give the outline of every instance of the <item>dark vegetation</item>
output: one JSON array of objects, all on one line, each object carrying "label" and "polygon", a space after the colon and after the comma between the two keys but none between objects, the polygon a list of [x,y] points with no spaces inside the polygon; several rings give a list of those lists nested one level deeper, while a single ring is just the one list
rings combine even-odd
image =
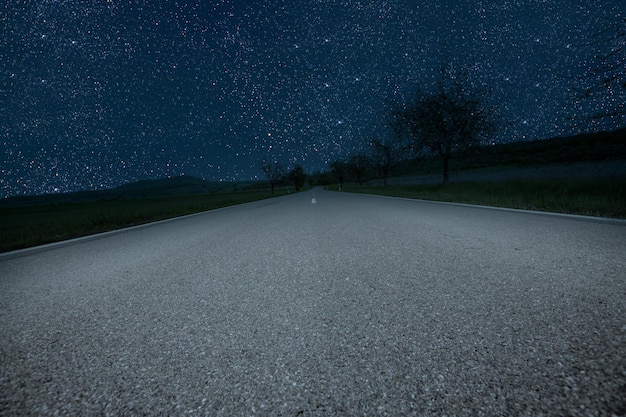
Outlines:
[{"label": "dark vegetation", "polygon": [[[344,163],[334,162],[330,167],[341,167],[341,171],[330,178],[328,189],[439,201],[456,202],[514,208],[617,218],[626,218],[626,128],[621,130],[534,141],[485,146],[453,154],[451,182],[414,185],[380,185],[381,181],[369,181],[382,178],[375,162],[371,164],[365,184],[355,176],[350,176],[350,160]],[[623,161],[625,168],[617,174],[610,177],[543,178],[537,179],[498,180],[498,170],[532,167],[548,167],[552,165],[573,164],[580,162],[599,162],[604,161]],[[440,159],[435,156],[419,159],[406,159],[398,161],[390,167],[395,176],[430,176],[440,170]],[[494,180],[478,182],[454,182],[454,172],[461,173],[482,168],[493,172]],[[320,180],[329,180],[328,176],[320,176]]]},{"label": "dark vegetation", "polygon": [[306,175],[301,165],[297,164],[293,170],[289,173],[288,178],[293,185],[296,192],[301,190],[304,186],[306,178]]},{"label": "dark vegetation", "polygon": [[610,132],[606,132],[582,134],[570,137],[558,137],[550,139],[494,145],[482,147],[479,152],[469,153],[461,156],[454,164],[455,169],[467,169],[496,166],[527,166],[590,161],[598,161],[622,159],[626,159],[626,128]]},{"label": "dark vegetation", "polygon": [[[616,131],[584,134],[568,137],[558,137],[550,139],[502,144],[487,145],[458,152],[453,154],[450,161],[450,180],[454,182],[454,172],[472,169],[499,167],[527,167],[579,162],[595,162],[613,160],[626,160],[626,129],[621,129]],[[381,164],[376,156],[380,145],[372,149],[372,156],[365,175],[360,182],[383,178],[385,172],[391,177],[425,175],[441,172],[441,159],[435,155],[416,157],[393,158],[390,163],[385,163],[385,170],[380,169]],[[328,185],[335,182],[359,182],[356,176],[351,174],[350,163],[351,157],[344,161],[335,161],[330,164],[330,174],[316,174],[315,178],[320,185]]]},{"label": "dark vegetation", "polygon": [[273,194],[276,187],[283,186],[289,184],[293,185],[296,192],[301,190],[304,187],[307,176],[302,166],[298,164],[289,172],[278,162],[270,162],[263,160],[260,164],[260,168],[264,175],[270,187],[272,194]]},{"label": "dark vegetation", "polygon": [[262,161],[260,165],[261,170],[265,176],[270,186],[272,195],[274,193],[275,187],[279,185],[283,180],[285,175],[284,168],[280,164],[276,162]]},{"label": "dark vegetation", "polygon": [[[223,184],[209,183],[193,177],[182,177],[175,179],[148,181],[132,184],[108,191],[75,193],[57,195],[11,198],[0,202],[0,252],[8,251],[122,228],[237,204],[268,198],[272,196],[267,189],[258,190],[252,189],[234,191],[235,188],[242,188],[241,184]],[[205,187],[224,187],[232,191],[224,191],[206,192]],[[273,195],[286,195],[287,190],[282,189]]]},{"label": "dark vegetation", "polygon": [[443,184],[449,181],[450,161],[454,155],[473,148],[488,140],[500,127],[499,119],[496,115],[496,107],[489,105],[489,88],[485,86],[478,86],[472,81],[466,68],[454,68],[448,64],[441,66],[438,83],[427,91],[418,91],[417,96],[410,101],[397,104],[392,112],[388,123],[392,130],[395,142],[406,143],[406,147],[416,153],[433,155],[439,158],[442,163]]},{"label": "dark vegetation", "polygon": [[437,201],[452,202],[531,210],[617,218],[626,218],[626,178],[617,179],[609,178],[591,178],[583,180],[562,179],[514,180],[491,182],[467,182],[451,183],[447,185],[439,184],[417,185],[396,185],[385,187],[376,187],[370,186],[360,187],[355,183],[344,185],[344,191]]}]

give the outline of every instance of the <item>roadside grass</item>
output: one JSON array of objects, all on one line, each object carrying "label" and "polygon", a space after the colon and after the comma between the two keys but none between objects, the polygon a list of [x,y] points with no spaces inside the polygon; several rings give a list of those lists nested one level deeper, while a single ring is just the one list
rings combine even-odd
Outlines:
[{"label": "roadside grass", "polygon": [[[496,182],[460,182],[447,184],[376,186],[365,185],[361,187],[355,183],[344,184],[343,191],[449,202],[453,202],[522,209],[616,218],[626,218],[626,178],[592,178],[583,180],[565,179],[515,180]],[[338,190],[338,185],[328,186],[328,190]]]},{"label": "roadside grass", "polygon": [[273,195],[268,191],[254,190],[169,197],[70,203],[12,207],[0,207],[0,252],[4,252],[99,233],[204,211],[288,194],[286,190],[278,190]]}]

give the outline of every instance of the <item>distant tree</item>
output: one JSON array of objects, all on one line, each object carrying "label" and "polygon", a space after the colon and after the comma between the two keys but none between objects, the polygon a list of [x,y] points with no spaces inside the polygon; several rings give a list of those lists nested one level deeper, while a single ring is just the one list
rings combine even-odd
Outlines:
[{"label": "distant tree", "polygon": [[309,183],[311,186],[322,185],[330,185],[332,182],[332,177],[331,173],[327,172],[323,172],[319,171],[319,172],[314,173],[309,176]]},{"label": "distant tree", "polygon": [[335,177],[339,184],[339,189],[342,189],[345,178],[348,171],[348,167],[346,162],[337,160],[337,161],[330,162],[331,173]]},{"label": "distant tree", "polygon": [[359,184],[362,188],[364,179],[371,165],[371,160],[365,155],[360,153],[354,155],[348,160],[347,165],[348,171],[351,175]]},{"label": "distant tree", "polygon": [[480,144],[481,140],[485,139],[496,131],[498,124],[495,118],[495,108],[487,106],[488,89],[474,87],[465,68],[456,69],[448,64],[440,67],[440,78],[434,89],[429,92],[418,92],[417,98],[412,101],[398,106],[392,111],[390,124],[395,133],[401,137],[408,137],[414,144],[416,148],[425,148],[441,158],[443,165],[443,184],[449,182],[449,163],[454,153]]},{"label": "distant tree", "polygon": [[275,187],[280,181],[284,175],[284,171],[281,165],[275,162],[269,162],[265,160],[261,162],[261,169],[269,183],[270,183],[272,195],[274,192]]},{"label": "distant tree", "polygon": [[306,175],[301,165],[297,164],[294,168],[289,174],[288,177],[293,183],[296,191],[300,191],[300,190],[304,185],[306,177]]},{"label": "distant tree", "polygon": [[594,35],[590,43],[585,46],[593,48],[593,57],[585,62],[582,74],[576,78],[576,83],[574,90],[577,96],[578,105],[593,108],[591,115],[587,116],[586,121],[590,123],[611,119],[617,124],[626,120],[626,17],[608,24],[607,28]]},{"label": "distant tree", "polygon": [[383,176],[384,186],[387,186],[388,178],[390,172],[394,164],[398,162],[402,157],[406,150],[406,148],[398,138],[394,137],[385,141],[378,139],[374,139],[370,142],[373,167]]}]

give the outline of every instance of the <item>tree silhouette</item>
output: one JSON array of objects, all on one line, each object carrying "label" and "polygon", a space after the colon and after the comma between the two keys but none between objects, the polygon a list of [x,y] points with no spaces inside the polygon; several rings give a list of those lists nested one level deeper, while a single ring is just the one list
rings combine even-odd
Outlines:
[{"label": "tree silhouette", "polygon": [[293,183],[296,191],[300,191],[300,190],[304,185],[306,177],[306,175],[301,165],[297,164],[294,168],[289,174],[288,176],[289,178]]},{"label": "tree silhouette", "polygon": [[347,173],[348,169],[347,163],[343,161],[338,160],[336,161],[330,162],[331,171],[333,175],[337,180],[339,184],[339,190],[342,190],[344,180]]},{"label": "tree silhouette", "polygon": [[466,68],[455,69],[448,64],[441,66],[439,80],[432,92],[418,92],[417,98],[412,101],[396,107],[392,112],[390,124],[396,135],[409,138],[417,149],[425,148],[443,160],[443,184],[449,182],[449,163],[454,153],[480,144],[481,140],[496,132],[498,125],[495,119],[495,108],[487,106],[488,89],[484,87],[475,87],[470,80]]},{"label": "tree silhouette", "polygon": [[395,138],[385,141],[378,139],[373,139],[370,144],[371,146],[372,162],[375,169],[383,175],[384,186],[388,186],[388,176],[394,164],[401,158],[405,151],[405,148],[399,139]]},{"label": "tree silhouette", "polygon": [[261,169],[269,183],[270,183],[272,195],[274,192],[275,186],[277,185],[284,175],[284,171],[281,165],[275,162],[269,162],[265,160],[261,162]]},{"label": "tree silhouette", "polygon": [[363,186],[363,181],[368,170],[370,165],[370,161],[368,157],[362,154],[353,155],[348,161],[347,164],[348,171],[352,174],[352,177],[358,182],[361,187]]}]

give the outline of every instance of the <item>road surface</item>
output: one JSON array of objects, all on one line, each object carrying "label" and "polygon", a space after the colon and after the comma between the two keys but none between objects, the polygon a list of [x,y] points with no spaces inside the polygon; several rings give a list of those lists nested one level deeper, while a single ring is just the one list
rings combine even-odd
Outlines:
[{"label": "road surface", "polygon": [[378,415],[536,416],[541,415],[605,416],[626,414],[626,224],[620,223],[314,190],[224,209],[41,250],[0,256],[0,415],[106,415],[283,416]]}]

